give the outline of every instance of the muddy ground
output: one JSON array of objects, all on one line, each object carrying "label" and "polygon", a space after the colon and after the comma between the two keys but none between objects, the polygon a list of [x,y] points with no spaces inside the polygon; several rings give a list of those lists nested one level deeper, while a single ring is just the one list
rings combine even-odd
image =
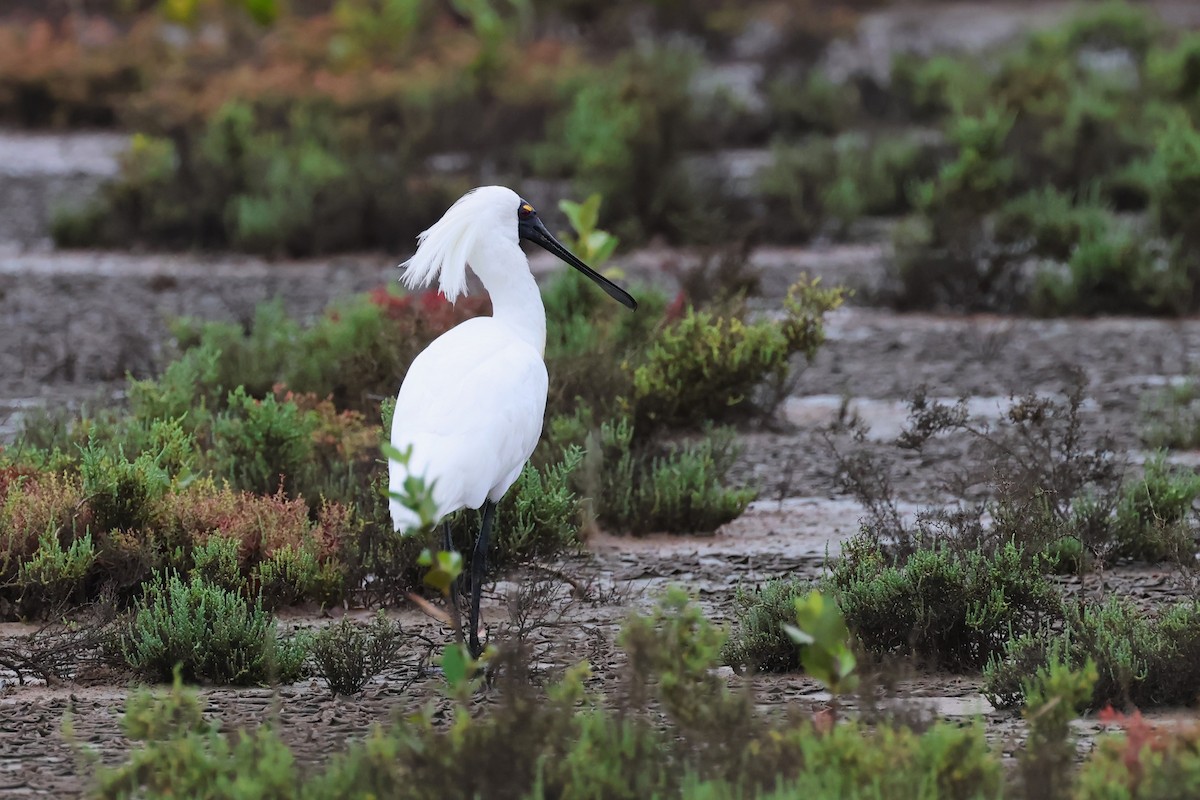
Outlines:
[{"label": "muddy ground", "polygon": [[[543,676],[586,656],[600,685],[620,679],[620,660],[612,639],[628,611],[648,606],[663,587],[676,582],[688,588],[716,620],[729,620],[735,587],[785,575],[816,577],[840,541],[854,533],[863,510],[837,485],[835,448],[847,448],[851,436],[838,424],[855,415],[871,427],[866,446],[895,457],[894,480],[903,511],[915,513],[923,504],[947,502],[943,478],[972,459],[971,446],[953,442],[922,456],[900,454],[890,443],[905,422],[904,398],[923,384],[933,397],[968,398],[973,414],[998,416],[1011,393],[1057,393],[1079,369],[1089,383],[1084,414],[1090,436],[1108,432],[1131,461],[1140,459],[1143,393],[1187,374],[1200,355],[1200,320],[1165,321],[1133,319],[1045,320],[983,316],[903,315],[852,304],[830,316],[828,344],[799,377],[771,427],[743,431],[736,478],[759,486],[761,497],[744,516],[712,536],[592,537],[586,554],[550,566],[587,587],[586,597],[573,597],[568,584],[535,571],[514,575],[487,592],[484,614],[496,639],[511,635],[507,620],[517,592],[539,582],[552,596],[548,620],[530,635],[538,644],[537,662]],[[213,316],[239,318],[252,302],[280,289],[292,307],[316,312],[330,295],[375,285],[391,268],[383,258],[348,259],[334,264],[270,265],[242,259],[222,263],[175,258],[41,254],[6,260],[0,304],[21,309],[23,320],[70,317],[69,309],[93,308],[73,345],[65,335],[37,351],[36,337],[13,337],[21,321],[6,313],[0,346],[10,429],[22,403],[55,403],[120,384],[108,365],[76,360],[75,373],[45,368],[73,347],[111,355],[121,345],[154,362],[162,315],[196,308]],[[119,759],[129,746],[118,728],[127,687],[100,673],[66,686],[9,686],[0,693],[0,796],[72,797],[86,786],[76,747],[93,747],[106,762]],[[401,662],[357,699],[331,699],[317,680],[270,690],[204,689],[209,710],[227,729],[274,719],[302,762],[318,761],[378,723],[439,696],[440,679],[420,672],[428,641],[444,641],[447,632],[412,608],[390,610],[415,635]],[[900,701],[949,717],[983,716],[995,741],[1009,751],[1020,724],[1012,715],[993,710],[979,693],[979,676],[921,674],[899,684]],[[779,303],[782,288],[804,269],[862,285],[886,256],[881,245],[760,253],[755,260],[764,269],[765,307]],[[1090,592],[1121,591],[1154,606],[1182,591],[1168,570],[1137,568],[1112,570],[1086,587]],[[814,683],[792,675],[755,678],[757,697],[764,707],[816,707],[825,700]],[[311,626],[360,609],[290,613],[284,623]],[[630,258],[629,269],[649,275],[664,255],[650,252]],[[69,712],[77,744],[66,739],[62,725]],[[0,636],[27,634],[29,629],[8,624]],[[1083,720],[1080,729],[1094,733],[1099,723]],[[141,322],[121,328],[123,314]]]},{"label": "muddy ground", "polygon": [[[753,261],[762,272],[762,309],[777,308],[788,286],[802,271],[857,288],[857,297],[829,318],[829,343],[799,377],[772,425],[742,432],[734,479],[757,486],[761,496],[745,515],[710,537],[593,535],[584,554],[549,566],[586,589],[581,597],[550,573],[526,569],[489,588],[483,612],[495,640],[513,635],[510,614],[533,585],[549,596],[546,619],[531,634],[540,678],[587,657],[598,685],[619,681],[622,661],[612,642],[621,621],[632,609],[646,608],[670,582],[685,585],[715,620],[729,621],[736,587],[783,576],[816,577],[840,543],[856,531],[863,511],[838,485],[835,449],[852,446],[843,422],[857,417],[871,427],[865,446],[894,460],[892,477],[903,512],[952,501],[945,478],[978,459],[969,441],[949,441],[922,455],[899,452],[891,443],[905,422],[905,398],[922,385],[936,398],[966,398],[974,415],[995,418],[1011,394],[1060,392],[1079,369],[1088,385],[1083,413],[1089,438],[1110,434],[1118,453],[1135,463],[1145,456],[1140,438],[1145,393],[1192,373],[1200,356],[1200,320],[1091,319],[1040,320],[993,316],[900,315],[868,305],[886,284],[886,224],[854,245],[756,251]],[[55,252],[46,239],[53,210],[83,198],[113,171],[124,137],[87,135],[56,140],[0,132],[0,444],[12,437],[27,412],[119,397],[125,373],[150,374],[168,355],[167,319],[183,314],[248,322],[257,303],[278,295],[295,315],[316,315],[333,299],[395,279],[396,254],[347,256],[300,263],[273,263],[246,257]],[[18,685],[0,671],[0,797],[76,797],[88,787],[81,749],[93,749],[105,763],[120,760],[131,746],[118,727],[129,687],[118,678],[93,671],[68,686]],[[331,699],[317,680],[273,690],[203,689],[208,710],[227,730],[273,720],[302,763],[316,763],[379,723],[440,696],[440,679],[421,670],[431,642],[446,642],[448,632],[413,608],[389,609],[413,636],[399,663],[358,698]],[[928,6],[908,2],[867,17],[855,38],[829,50],[826,67],[832,74],[864,71],[882,78],[895,53],[994,48],[1029,27],[1059,20],[1075,3],[987,3]],[[901,672],[895,701],[951,718],[981,717],[996,744],[1009,753],[1020,734],[1020,720],[991,708],[979,692],[979,676]],[[1147,606],[1161,605],[1184,590],[1168,569],[1119,568],[1089,579],[1085,591],[1125,593]],[[754,678],[757,702],[771,708],[815,708],[825,701],[815,683],[793,675]],[[648,249],[622,260],[629,274],[672,284],[663,267],[687,260],[675,252]],[[1200,5],[1184,0],[1152,3],[1173,26],[1200,25]],[[340,615],[370,616],[365,609],[306,610],[285,614],[286,625],[322,625]],[[1165,722],[1191,721],[1190,711],[1158,711],[1147,716]],[[31,633],[31,627],[0,624],[0,641]],[[1077,723],[1086,745],[1100,724],[1087,718]],[[762,155],[731,153],[730,172]],[[549,258],[534,259],[535,272],[552,268]],[[1195,464],[1197,453],[1176,453],[1174,459]],[[63,732],[69,717],[74,740]]]}]

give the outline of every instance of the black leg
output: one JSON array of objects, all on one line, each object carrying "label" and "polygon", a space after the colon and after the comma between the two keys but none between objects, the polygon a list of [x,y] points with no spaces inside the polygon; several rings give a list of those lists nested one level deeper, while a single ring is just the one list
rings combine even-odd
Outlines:
[{"label": "black leg", "polygon": [[478,637],[479,617],[482,585],[486,568],[486,560],[495,507],[495,503],[489,500],[483,505],[483,515],[480,533],[474,549],[471,568],[472,575],[471,584],[471,601],[469,623],[469,642],[472,655],[476,657],[482,652]]}]

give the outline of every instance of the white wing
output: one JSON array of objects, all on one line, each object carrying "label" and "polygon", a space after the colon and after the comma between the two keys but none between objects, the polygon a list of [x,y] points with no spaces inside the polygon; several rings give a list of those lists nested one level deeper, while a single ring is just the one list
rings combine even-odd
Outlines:
[{"label": "white wing", "polygon": [[[537,444],[542,428],[548,385],[546,369],[540,353],[489,316],[466,321],[437,339],[413,361],[398,394],[390,442],[402,451],[412,446],[412,456],[407,469],[390,461],[390,490],[399,491],[409,473],[433,483],[439,517],[464,507],[479,508],[488,497],[497,501],[515,480]],[[415,514],[392,500],[391,509],[396,530],[416,527]]]}]

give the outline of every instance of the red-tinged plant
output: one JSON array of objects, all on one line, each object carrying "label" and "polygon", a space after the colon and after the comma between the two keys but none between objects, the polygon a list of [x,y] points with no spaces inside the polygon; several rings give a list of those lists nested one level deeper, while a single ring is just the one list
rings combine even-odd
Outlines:
[{"label": "red-tinged plant", "polygon": [[77,478],[55,473],[23,474],[18,480],[10,480],[0,500],[0,575],[8,574],[37,549],[39,537],[47,533],[85,531],[90,519],[83,500],[82,488]]},{"label": "red-tinged plant", "polygon": [[399,296],[391,293],[387,287],[378,287],[370,293],[371,302],[381,308],[388,319],[412,328],[413,332],[427,335],[432,339],[465,320],[490,313],[490,300],[486,295],[467,296],[452,304],[438,291],[433,289]]},{"label": "red-tinged plant", "polygon": [[[18,486],[27,479],[33,478],[40,473],[36,470],[16,465],[8,465],[0,469],[0,507],[7,496],[10,486]],[[4,448],[0,448],[1,454]]]},{"label": "red-tinged plant", "polygon": [[688,306],[688,299],[685,292],[681,290],[667,307],[664,316],[664,320],[669,323],[678,321],[683,318]]},{"label": "red-tinged plant", "polygon": [[1131,715],[1117,711],[1109,704],[1097,715],[1104,724],[1120,726],[1124,737],[1106,740],[1106,745],[1111,745],[1115,755],[1119,754],[1120,758],[1135,784],[1141,779],[1143,768],[1143,753],[1147,748],[1152,752],[1164,752],[1168,746],[1168,739],[1144,718],[1139,710],[1135,710]]},{"label": "red-tinged plant", "polygon": [[1200,785],[1200,726],[1160,727],[1144,719],[1138,711],[1128,716],[1107,708],[1098,715],[1103,722],[1119,726],[1122,732],[1102,737],[1092,754],[1080,771],[1073,799],[1078,800],[1103,800],[1109,798],[1135,798],[1139,800],[1155,800],[1196,796],[1196,787]]},{"label": "red-tinged plant", "polygon": [[320,398],[313,392],[302,393],[292,392],[283,383],[274,385],[273,392],[278,402],[295,404],[301,412],[312,413],[316,426],[311,437],[319,457],[343,464],[350,462],[374,462],[380,433],[378,427],[367,424],[363,414],[354,410],[339,410],[331,398]]}]

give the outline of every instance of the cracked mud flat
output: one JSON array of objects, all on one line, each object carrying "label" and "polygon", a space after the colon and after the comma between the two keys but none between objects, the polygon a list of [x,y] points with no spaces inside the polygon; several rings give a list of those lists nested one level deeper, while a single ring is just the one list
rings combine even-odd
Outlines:
[{"label": "cracked mud flat", "polygon": [[[532,633],[538,667],[545,676],[584,657],[592,663],[598,687],[619,680],[622,659],[612,640],[629,610],[648,607],[664,587],[675,582],[688,588],[714,620],[729,622],[736,588],[784,575],[816,577],[843,540],[856,532],[862,509],[839,490],[832,447],[847,447],[850,437],[835,424],[854,414],[871,426],[866,445],[895,456],[894,483],[905,514],[948,499],[941,487],[945,475],[971,457],[969,444],[952,442],[925,455],[901,455],[889,444],[905,421],[904,398],[923,383],[931,396],[952,400],[965,396],[974,414],[997,417],[1011,393],[1054,393],[1064,388],[1072,369],[1081,369],[1089,384],[1083,414],[1090,434],[1112,433],[1121,450],[1138,459],[1142,391],[1185,375],[1200,356],[1200,322],[1126,319],[1068,320],[900,315],[881,310],[850,306],[831,316],[829,344],[801,375],[776,428],[743,432],[735,477],[759,486],[760,498],[745,515],[711,536],[592,537],[586,554],[550,566],[586,587],[588,599],[573,599],[566,583],[551,580],[557,599],[546,625]],[[118,727],[128,687],[100,676],[69,686],[11,686],[0,695],[0,797],[71,797],[87,788],[76,747],[93,748],[105,763],[118,761],[130,746]],[[203,689],[207,709],[228,730],[273,719],[301,763],[317,763],[367,732],[370,723],[388,721],[438,697],[439,678],[424,676],[418,667],[428,648],[415,642],[397,666],[356,699],[330,699],[316,680],[278,690]],[[993,711],[979,693],[978,675],[907,674],[897,687],[897,701],[937,715],[959,718],[983,717],[991,738],[1010,753],[1021,724],[1010,714]],[[1088,578],[1085,592],[1120,592],[1149,607],[1169,601],[1180,592],[1170,571],[1128,567]],[[815,683],[793,675],[756,677],[757,702],[765,708],[816,708],[826,700]],[[504,629],[510,595],[539,576],[528,572],[501,581],[487,594],[485,615],[494,633]],[[447,634],[413,609],[394,609],[408,631],[441,642]],[[42,397],[61,399],[95,384],[37,381]],[[322,625],[328,618],[292,611],[283,624]],[[1165,711],[1149,715],[1172,724],[1193,719],[1189,712]],[[1076,724],[1087,740],[1102,726],[1089,718]],[[29,630],[9,624],[0,628],[0,639]],[[76,745],[66,739],[62,723],[69,712]],[[779,270],[791,273],[797,265],[780,258]],[[771,282],[786,285],[786,274]]]}]

